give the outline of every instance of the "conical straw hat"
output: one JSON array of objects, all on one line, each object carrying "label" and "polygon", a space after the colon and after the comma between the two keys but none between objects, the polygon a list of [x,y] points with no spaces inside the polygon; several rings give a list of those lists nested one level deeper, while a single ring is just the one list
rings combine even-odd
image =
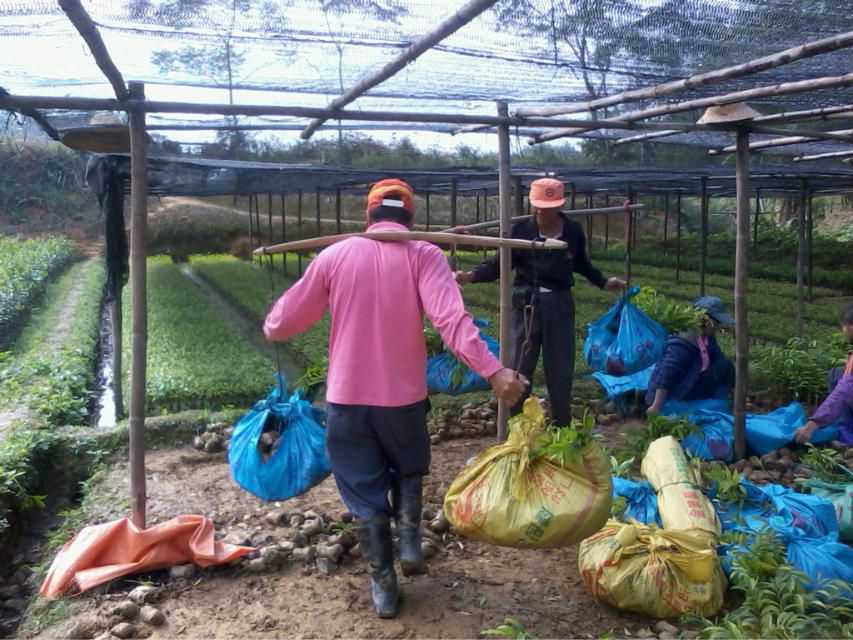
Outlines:
[{"label": "conical straw hat", "polygon": [[741,122],[753,119],[761,114],[753,109],[745,103],[733,103],[735,104],[720,105],[709,107],[698,121],[697,124],[719,124]]}]

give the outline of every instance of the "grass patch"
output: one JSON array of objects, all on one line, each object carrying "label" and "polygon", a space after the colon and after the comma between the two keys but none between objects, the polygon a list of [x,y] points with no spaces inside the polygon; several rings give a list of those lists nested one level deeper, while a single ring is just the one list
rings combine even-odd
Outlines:
[{"label": "grass patch", "polygon": [[[265,396],[273,382],[274,367],[270,359],[260,353],[223,319],[201,290],[164,257],[156,257],[148,260],[148,375],[146,383],[147,413],[152,414],[195,408],[214,409],[233,405],[246,406]],[[128,381],[131,358],[131,331],[126,331],[123,338],[125,388],[129,389]],[[131,304],[124,306],[124,326],[131,327]]]}]

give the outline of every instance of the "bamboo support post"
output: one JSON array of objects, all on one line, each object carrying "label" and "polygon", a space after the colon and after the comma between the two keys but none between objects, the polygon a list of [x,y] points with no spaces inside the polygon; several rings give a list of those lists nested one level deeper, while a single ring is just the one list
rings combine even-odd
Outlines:
[{"label": "bamboo support post", "polygon": [[[587,232],[586,234],[590,252],[591,252],[592,246],[593,231],[592,222],[592,215],[587,213],[586,218]],[[592,207],[592,196],[588,195],[586,199],[586,209],[591,211]]]},{"label": "bamboo support post", "polygon": [[430,198],[430,194],[428,191],[425,195],[426,219],[426,230],[430,232],[431,221]]},{"label": "bamboo support post", "polygon": [[[457,224],[458,205],[457,182],[457,178],[452,178],[450,185],[450,216],[451,226],[456,226]],[[456,253],[456,246],[454,245],[451,249],[450,264],[451,270],[456,271],[458,264]]]},{"label": "bamboo support post", "polygon": [[122,75],[113,62],[95,24],[79,0],[58,0],[58,4],[77,30],[88,46],[98,66],[102,71],[112,86],[118,100],[125,100],[130,96]]},{"label": "bamboo support post", "polygon": [[735,302],[736,378],[734,394],[734,437],[735,457],[738,461],[746,456],[745,426],[746,422],[746,402],[749,384],[749,330],[747,300],[748,291],[750,212],[750,168],[749,133],[747,129],[742,128],[737,131],[738,152],[736,159],[737,223],[737,230],[735,268]]},{"label": "bamboo support post", "polygon": [[670,204],[669,191],[664,196],[664,223],[663,236],[664,245],[665,247],[668,239],[668,232],[670,212]]},{"label": "bamboo support post", "polygon": [[342,230],[342,222],[341,218],[342,214],[342,209],[341,190],[338,186],[335,193],[335,206],[336,228],[336,233],[340,234]]},{"label": "bamboo support post", "polygon": [[352,238],[363,238],[387,242],[424,241],[439,245],[453,246],[477,246],[502,249],[545,250],[567,250],[569,246],[565,242],[548,238],[541,241],[488,236],[466,235],[442,232],[408,231],[367,231],[316,237],[256,248],[253,253],[258,256],[279,254],[288,251],[307,251],[331,245]]},{"label": "bamboo support post", "polygon": [[[499,330],[500,360],[505,367],[515,368],[519,365],[510,362],[510,343],[512,339],[511,323],[512,311],[512,253],[510,247],[504,246],[499,249],[500,283],[500,301]],[[510,191],[511,187],[510,146],[509,126],[501,125],[498,129],[499,194],[500,237],[505,241],[511,237],[511,212]],[[497,438],[499,442],[504,442],[507,436],[510,407],[505,402],[499,402],[498,411]],[[508,116],[508,104],[500,101],[497,105],[498,116]]]},{"label": "bamboo support post", "polygon": [[[297,192],[297,215],[298,235],[299,239],[303,239],[303,190],[299,189]],[[299,277],[301,277],[303,273],[303,256],[301,252],[297,252],[297,264]]]},{"label": "bamboo support post", "polygon": [[[114,272],[108,279],[111,288],[108,295],[112,342],[111,360],[113,375],[113,390],[116,416],[117,420],[125,415],[123,389],[123,327],[122,308],[123,286],[121,274],[122,269],[118,273]],[[111,171],[107,199],[105,203],[107,220],[124,220],[124,181],[115,171]],[[125,231],[123,225],[119,231],[123,235]],[[110,267],[115,269],[115,262],[111,261]],[[115,260],[117,252],[110,252]],[[106,233],[116,232],[108,228]],[[108,239],[108,246],[112,244]]]},{"label": "bamboo support post", "polygon": [[760,190],[756,188],[755,207],[754,219],[753,234],[753,251],[757,252],[758,246],[759,218],[761,211],[761,207]]},{"label": "bamboo support post", "polygon": [[804,290],[804,285],[806,265],[806,253],[807,249],[806,236],[806,210],[808,202],[808,188],[806,180],[804,178],[801,182],[800,199],[798,214],[798,242],[797,265],[797,335],[802,338],[804,331],[804,305],[805,301]]},{"label": "bamboo support post", "polygon": [[[147,192],[147,173],[145,113],[141,108],[129,112],[131,179],[131,226],[130,277],[132,300],[132,336],[131,387],[129,413],[129,446],[131,515],[133,524],[142,530],[146,527],[145,429],[146,397],[147,321],[146,264]],[[144,84],[131,82],[130,91],[134,98],[144,101]]]},{"label": "bamboo support post", "polygon": [[801,45],[740,64],[694,75],[684,79],[662,83],[651,87],[629,90],[588,101],[553,107],[518,109],[515,115],[524,116],[550,116],[584,112],[626,103],[659,98],[679,92],[745,76],[791,63],[798,60],[833,51],[853,45],[853,32],[848,32]]},{"label": "bamboo support post", "polygon": [[269,244],[271,244],[275,241],[274,238],[273,232],[272,193],[268,191],[267,205],[268,203],[268,232]]},{"label": "bamboo support post", "polygon": [[515,176],[513,179],[514,212],[516,216],[520,215],[523,210],[523,205],[524,197],[523,193],[522,180],[521,176]]},{"label": "bamboo support post", "polygon": [[[281,239],[282,243],[287,242],[286,201],[286,193],[282,192],[281,197],[281,210],[282,232]],[[283,261],[283,275],[287,276],[288,271],[287,256],[287,252],[282,255]]]},{"label": "bamboo support post", "polygon": [[632,275],[632,259],[631,252],[633,241],[633,224],[634,218],[632,208],[629,207],[633,202],[634,195],[630,185],[627,186],[627,202],[624,208],[625,222],[625,227],[624,231],[625,237],[625,245],[624,260],[625,264],[626,280],[630,286]]},{"label": "bamboo support post", "polygon": [[700,238],[700,296],[704,296],[706,289],[706,273],[707,251],[707,244],[709,229],[709,197],[707,191],[707,177],[702,177],[700,189],[701,205]]},{"label": "bamboo support post", "polygon": [[814,215],[813,191],[810,190],[808,196],[807,221],[807,265],[808,287],[808,303],[813,302],[813,268],[814,264],[813,255],[813,240],[814,222],[813,213]]},{"label": "bamboo support post", "polygon": [[676,206],[676,282],[680,282],[682,237],[682,193],[679,191],[677,195]]},{"label": "bamboo support post", "polygon": [[316,218],[315,216],[316,225],[315,232],[317,236],[322,235],[321,207],[321,193],[318,187],[315,192],[315,210]]},{"label": "bamboo support post", "polygon": [[[455,32],[495,4],[496,0],[471,0],[454,14],[446,19],[433,30],[416,41],[403,52],[376,73],[362,80],[349,90],[331,102],[329,107],[332,111],[336,112],[352,102],[367,91],[393,76],[415,60],[434,45]],[[300,135],[301,139],[309,139],[326,119],[318,118],[311,122]]]}]

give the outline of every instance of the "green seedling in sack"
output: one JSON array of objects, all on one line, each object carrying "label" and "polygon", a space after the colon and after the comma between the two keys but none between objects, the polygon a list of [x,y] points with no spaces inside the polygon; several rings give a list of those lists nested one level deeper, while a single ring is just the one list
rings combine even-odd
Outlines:
[{"label": "green seedling in sack", "polygon": [[741,508],[747,496],[746,489],[742,486],[740,473],[734,469],[730,469],[727,465],[719,462],[713,462],[708,465],[703,473],[703,479],[708,481],[712,484],[716,485],[716,496],[720,501],[734,504]]},{"label": "green seedling in sack", "polygon": [[[447,351],[447,349],[439,333],[432,327],[424,327],[424,333],[428,357],[439,355]],[[450,375],[450,383],[452,387],[459,388],[463,383],[467,367],[461,362],[454,357],[455,366]]]},{"label": "green seedling in sack", "polygon": [[616,456],[612,455],[609,457],[611,469],[611,475],[623,478],[628,478],[628,473],[632,467],[635,461],[635,457],[620,461]]},{"label": "green seedling in sack", "polygon": [[671,436],[680,441],[700,429],[685,419],[662,416],[650,416],[647,428],[634,430],[628,437],[628,448],[636,457],[643,457],[650,443],[662,437]]},{"label": "green seedling in sack", "polygon": [[580,454],[594,439],[593,430],[595,426],[595,417],[587,410],[581,420],[573,419],[570,425],[561,427],[552,426],[539,441],[539,445],[533,453],[533,457],[543,456],[553,463],[565,468],[577,459]]},{"label": "green seedling in sack", "polygon": [[623,496],[615,496],[611,504],[611,518],[622,521],[628,506],[627,499]]},{"label": "green seedling in sack", "polygon": [[295,381],[294,389],[300,389],[309,394],[325,383],[328,373],[328,369],[329,363],[328,358],[323,358],[319,363],[309,366],[300,378]]},{"label": "green seedling in sack", "polygon": [[503,624],[493,628],[481,630],[480,635],[486,637],[491,637],[510,638],[514,640],[537,640],[530,633],[526,631],[519,621],[511,617],[506,617]]},{"label": "green seedling in sack", "polygon": [[841,461],[841,457],[838,452],[832,449],[815,447],[812,443],[807,443],[808,452],[803,456],[803,463],[812,469],[816,477],[820,480],[830,483],[846,483],[853,482],[853,474],[848,471]]}]

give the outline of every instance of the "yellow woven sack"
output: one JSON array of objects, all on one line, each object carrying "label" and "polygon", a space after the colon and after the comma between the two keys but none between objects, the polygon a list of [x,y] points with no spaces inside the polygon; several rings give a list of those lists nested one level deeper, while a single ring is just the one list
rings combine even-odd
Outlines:
[{"label": "yellow woven sack", "polygon": [[715,510],[710,502],[700,489],[700,484],[689,464],[680,443],[671,435],[653,441],[649,446],[641,466],[642,473],[657,491],[658,507],[664,528],[668,530],[683,530],[700,529],[718,537],[721,532],[720,523]]},{"label": "yellow woven sack", "polygon": [[621,609],[632,611],[658,618],[676,617],[692,611],[707,616],[715,614],[722,606],[727,585],[713,541],[701,531],[666,531],[653,526],[625,524],[611,519],[602,530],[581,543],[578,555],[579,571],[586,585],[596,599]]},{"label": "yellow woven sack", "polygon": [[572,545],[600,529],[606,522],[610,512],[612,485],[608,458],[596,443],[591,443],[579,452],[576,462],[563,467],[535,455],[538,438],[546,435],[545,417],[537,399],[529,398],[525,403],[523,413],[510,420],[508,440],[484,451],[460,473],[448,490],[444,504],[445,515],[457,533],[470,538],[497,545],[532,548],[549,548]]}]

